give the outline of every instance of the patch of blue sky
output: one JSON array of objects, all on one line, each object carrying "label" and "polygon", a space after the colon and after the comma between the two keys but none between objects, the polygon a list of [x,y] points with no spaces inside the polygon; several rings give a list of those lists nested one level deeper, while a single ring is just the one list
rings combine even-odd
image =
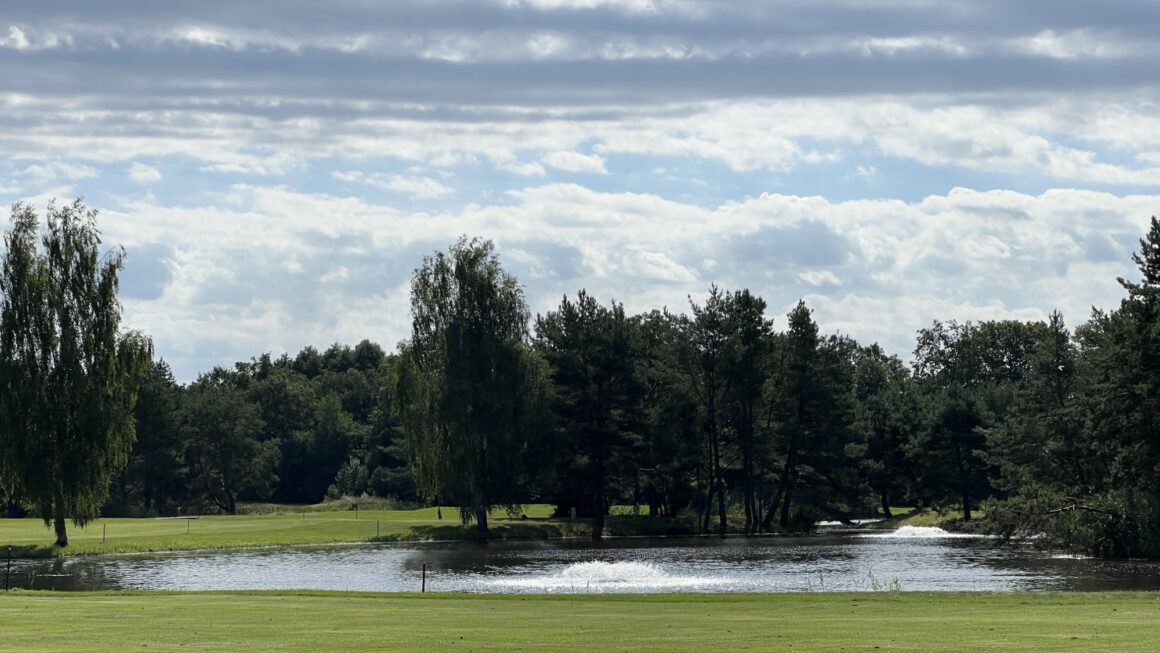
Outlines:
[{"label": "patch of blue sky", "polygon": [[[89,206],[116,208],[145,201],[167,205],[203,205],[212,198],[226,192],[234,185],[248,182],[237,175],[205,171],[205,161],[186,157],[138,158],[133,160],[91,165],[99,173],[98,177],[74,181],[69,184],[78,196],[83,196]],[[133,179],[131,175],[134,164],[146,165],[156,173],[138,171],[138,179]],[[259,178],[258,174],[247,177]]]}]

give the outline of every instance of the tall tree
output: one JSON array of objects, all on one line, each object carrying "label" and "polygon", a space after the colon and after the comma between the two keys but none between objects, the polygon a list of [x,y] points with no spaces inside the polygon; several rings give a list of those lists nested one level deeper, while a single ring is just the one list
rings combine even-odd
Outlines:
[{"label": "tall tree", "polygon": [[634,319],[641,337],[642,347],[636,370],[644,394],[640,403],[642,423],[638,436],[633,443],[633,458],[637,464],[634,501],[646,500],[650,514],[674,517],[691,503],[694,497],[694,484],[700,462],[698,403],[682,373],[686,330],[685,319],[667,312],[655,310]]},{"label": "tall tree", "polygon": [[558,309],[536,319],[536,349],[544,356],[551,368],[557,396],[555,404],[567,450],[577,455],[582,470],[577,474],[588,491],[593,518],[592,539],[601,539],[608,507],[607,487],[614,456],[623,451],[638,420],[641,387],[635,371],[639,348],[639,338],[635,326],[625,315],[622,305],[601,306],[582,289],[574,303],[564,297]]},{"label": "tall tree", "polygon": [[732,380],[724,396],[724,417],[740,452],[740,482],[745,510],[745,533],[752,533],[756,531],[761,519],[757,498],[757,470],[760,454],[768,445],[760,424],[759,415],[764,392],[769,375],[769,358],[772,342],[772,321],[764,317],[766,302],[745,289],[726,294],[726,343],[723,369],[725,374]]},{"label": "tall tree", "polygon": [[481,533],[487,533],[487,511],[499,505],[515,506],[522,498],[519,489],[526,447],[538,427],[536,423],[548,380],[546,366],[525,344],[530,314],[517,280],[502,269],[493,244],[486,240],[462,238],[446,252],[427,256],[414,274],[411,291],[412,339],[404,345],[396,376],[400,414],[420,491],[429,499],[439,498],[457,503],[464,521],[474,518]]},{"label": "tall tree", "polygon": [[729,391],[733,380],[727,371],[728,311],[729,295],[713,285],[704,305],[698,305],[690,299],[693,318],[687,325],[686,373],[701,408],[701,421],[705,442],[704,484],[705,492],[702,530],[708,530],[715,496],[717,504],[719,534],[724,535],[727,529],[726,492],[722,461],[723,416],[724,398]]},{"label": "tall tree", "polygon": [[856,346],[851,340],[832,336],[822,340],[810,311],[803,301],[788,313],[788,330],[776,340],[776,374],[769,397],[769,414],[775,432],[773,449],[781,465],[776,491],[769,503],[762,526],[769,529],[775,517],[782,528],[811,527],[815,518],[826,512],[848,517],[850,496],[856,489],[852,473],[855,467],[848,448],[854,437],[851,352]]},{"label": "tall tree", "polygon": [[117,299],[118,274],[123,267],[125,252],[117,247],[102,256],[95,212],[78,200],[65,206],[48,205],[44,234],[35,211],[21,203],[12,208],[12,228],[5,236],[6,250],[0,275],[0,414],[4,419],[0,435],[0,455],[5,461],[6,477],[54,528],[57,546],[68,546],[66,519],[81,527],[97,516],[109,492],[110,479],[125,466],[135,436],[133,409],[140,384],[150,368],[152,345],[141,333],[121,330],[121,307]]}]

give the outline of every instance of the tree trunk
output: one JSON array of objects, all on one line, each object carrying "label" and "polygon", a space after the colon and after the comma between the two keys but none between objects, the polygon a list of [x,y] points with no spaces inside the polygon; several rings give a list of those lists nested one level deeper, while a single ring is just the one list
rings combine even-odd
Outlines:
[{"label": "tree trunk", "polygon": [[592,530],[591,537],[594,542],[602,539],[605,524],[604,475],[603,452],[599,452],[593,459],[592,507],[593,511]]},{"label": "tree trunk", "polygon": [[782,500],[781,511],[779,521],[779,525],[783,528],[788,528],[789,524],[789,515],[793,485],[792,474],[787,471],[787,475],[784,481],[784,492],[782,492]]},{"label": "tree trunk", "polygon": [[67,547],[69,543],[66,526],[66,521],[64,511],[64,496],[63,483],[58,481],[56,485],[56,491],[53,498],[52,509],[54,528],[56,539],[55,546],[60,547]]},{"label": "tree trunk", "polygon": [[706,492],[705,496],[704,511],[702,516],[700,532],[706,534],[709,530],[710,519],[712,514],[713,495],[715,487],[713,480],[712,449],[707,439],[705,453],[706,455],[704,469],[704,476]]},{"label": "tree trunk", "polygon": [[755,531],[756,523],[759,517],[756,511],[756,505],[754,493],[752,474],[752,460],[751,445],[747,437],[743,449],[743,488],[745,508],[745,534],[751,534]]},{"label": "tree trunk", "polygon": [[972,518],[970,505],[970,501],[967,493],[964,491],[961,496],[963,513],[964,517],[964,521],[970,521]]},{"label": "tree trunk", "polygon": [[66,547],[69,545],[66,526],[66,521],[63,515],[57,514],[54,518],[54,529],[56,536],[55,547]]},{"label": "tree trunk", "polygon": [[475,509],[475,516],[479,533],[485,538],[488,534],[488,518],[487,514],[488,512],[486,506],[477,506]]},{"label": "tree trunk", "polygon": [[770,504],[767,512],[762,522],[762,530],[767,532],[771,530],[775,516],[781,501],[784,489],[784,485],[779,484],[776,494]]},{"label": "tree trunk", "polygon": [[883,491],[880,496],[882,510],[883,510],[884,517],[888,519],[893,517],[891,510],[890,511],[888,492]]}]

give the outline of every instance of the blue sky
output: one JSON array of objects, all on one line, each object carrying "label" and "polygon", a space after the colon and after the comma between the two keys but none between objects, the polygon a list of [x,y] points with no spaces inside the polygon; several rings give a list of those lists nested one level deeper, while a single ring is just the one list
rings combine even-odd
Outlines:
[{"label": "blue sky", "polygon": [[909,359],[916,331],[938,320],[1042,319],[1058,308],[1073,326],[1123,296],[1115,277],[1135,275],[1130,256],[1160,202],[1160,75],[1156,74],[1160,4],[1140,1],[1013,3],[1004,1],[686,0],[262,1],[243,2],[19,2],[0,13],[0,203],[27,201],[42,210],[50,198],[82,196],[100,211],[105,240],[128,250],[122,295],[127,325],[148,332],[181,381],[252,356],[373,339],[389,349],[409,335],[409,281],[422,256],[467,235],[495,240],[504,265],[522,281],[533,312],[545,312],[581,289],[634,312],[663,307],[682,313],[713,284],[763,295],[778,329],[794,303],[805,298],[824,332],[842,332]]}]

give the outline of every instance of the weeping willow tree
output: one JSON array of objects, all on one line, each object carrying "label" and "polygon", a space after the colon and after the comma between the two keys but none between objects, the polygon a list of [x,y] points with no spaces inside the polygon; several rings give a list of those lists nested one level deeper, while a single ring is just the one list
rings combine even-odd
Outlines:
[{"label": "weeping willow tree", "polygon": [[403,344],[396,369],[396,400],[418,489],[429,500],[447,501],[458,506],[464,522],[474,519],[481,532],[487,533],[487,512],[494,507],[517,505],[522,499],[524,462],[537,426],[548,377],[545,364],[525,344],[530,313],[517,279],[503,271],[491,241],[463,238],[445,252],[427,256],[413,278],[411,292],[413,324],[411,341]]},{"label": "weeping willow tree", "polygon": [[153,347],[143,334],[120,329],[121,307],[117,299],[119,271],[123,268],[124,252],[119,247],[101,256],[96,214],[79,200],[62,207],[48,205],[45,231],[32,207],[18,203],[12,209],[12,227],[5,237],[6,249],[0,271],[0,465],[5,483],[54,527],[57,546],[68,546],[66,519],[80,527],[95,519],[108,496],[110,479],[125,466],[135,437],[133,410],[139,387],[149,369]]}]

